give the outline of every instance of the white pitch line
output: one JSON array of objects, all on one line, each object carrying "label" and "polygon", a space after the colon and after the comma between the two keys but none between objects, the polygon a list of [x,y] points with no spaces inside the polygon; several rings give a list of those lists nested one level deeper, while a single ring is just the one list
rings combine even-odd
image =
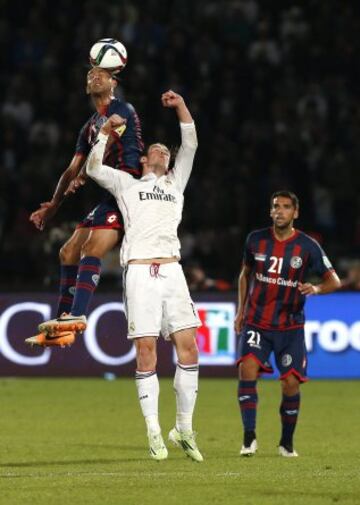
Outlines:
[{"label": "white pitch line", "polygon": [[188,473],[172,472],[128,472],[124,472],[118,471],[120,472],[59,472],[25,473],[24,474],[20,473],[9,472],[0,474],[0,478],[21,478],[19,477],[28,478],[36,478],[61,477],[67,476],[70,477],[96,476],[105,477],[112,477],[116,476],[125,477],[147,477],[151,478],[158,477],[166,477],[173,476],[177,478],[180,476],[188,477]]},{"label": "white pitch line", "polygon": [[[61,477],[80,478],[88,476],[91,477],[114,477],[129,478],[133,477],[138,478],[138,477],[147,478],[161,478],[165,477],[170,478],[189,477],[189,472],[126,472],[118,471],[120,472],[58,472],[24,473],[7,472],[0,474],[0,478],[25,478],[44,479],[48,478]],[[238,472],[226,472],[222,473],[216,473],[212,474],[215,477],[227,477],[236,478],[242,475]],[[211,473],[208,472],[195,475],[197,479],[202,478],[208,479],[211,475]]]}]

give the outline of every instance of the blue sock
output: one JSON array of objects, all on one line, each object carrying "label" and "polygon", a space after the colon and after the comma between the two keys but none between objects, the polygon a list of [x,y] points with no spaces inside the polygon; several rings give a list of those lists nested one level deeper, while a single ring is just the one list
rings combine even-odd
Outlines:
[{"label": "blue sock", "polygon": [[282,396],[282,401],[279,412],[281,417],[282,425],[282,432],[281,436],[280,445],[285,446],[292,448],[293,442],[293,435],[295,430],[298,417],[299,410],[300,404],[300,393],[293,396]]},{"label": "blue sock", "polygon": [[76,284],[76,290],[73,303],[71,310],[71,314],[76,316],[87,315],[89,303],[90,303],[92,296],[98,284],[100,276],[101,262],[99,258],[90,256],[88,256],[81,259],[79,266],[78,274]]},{"label": "blue sock", "polygon": [[257,381],[248,381],[240,380],[238,386],[238,398],[244,429],[245,432],[250,431],[254,432],[256,427],[256,412],[258,400],[258,396],[256,386]]},{"label": "blue sock", "polygon": [[60,272],[60,291],[59,295],[57,313],[58,318],[63,312],[70,313],[74,297],[75,290],[76,280],[78,269],[78,265],[61,265]]}]

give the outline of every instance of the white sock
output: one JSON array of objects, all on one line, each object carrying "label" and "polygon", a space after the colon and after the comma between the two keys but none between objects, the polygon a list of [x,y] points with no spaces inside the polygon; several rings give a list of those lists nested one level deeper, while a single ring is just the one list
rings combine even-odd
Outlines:
[{"label": "white sock", "polygon": [[136,371],[135,378],[140,405],[147,427],[147,431],[153,433],[157,434],[161,432],[158,416],[159,383],[156,371],[144,372]]},{"label": "white sock", "polygon": [[189,432],[187,431],[192,431],[192,420],[198,389],[198,383],[199,367],[197,363],[192,365],[183,365],[178,362],[174,379],[174,388],[176,395],[177,412],[176,415],[176,428],[180,431]]}]

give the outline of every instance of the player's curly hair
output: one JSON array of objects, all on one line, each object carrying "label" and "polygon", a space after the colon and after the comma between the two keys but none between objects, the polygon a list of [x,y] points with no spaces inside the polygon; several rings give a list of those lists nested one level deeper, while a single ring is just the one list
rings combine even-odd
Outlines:
[{"label": "player's curly hair", "polygon": [[293,205],[295,209],[299,209],[299,200],[296,194],[288,190],[278,190],[271,195],[270,202],[270,206],[272,209],[273,203],[275,198],[279,197],[283,197],[288,198],[291,200]]}]

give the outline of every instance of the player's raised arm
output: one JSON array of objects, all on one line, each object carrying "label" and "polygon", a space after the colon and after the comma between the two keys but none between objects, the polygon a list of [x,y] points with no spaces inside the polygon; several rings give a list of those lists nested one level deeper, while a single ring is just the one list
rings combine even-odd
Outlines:
[{"label": "player's raised arm", "polygon": [[71,162],[65,171],[64,171],[59,180],[51,200],[47,202],[41,203],[40,208],[32,213],[30,216],[30,220],[39,230],[43,230],[47,223],[56,213],[65,197],[65,191],[69,185],[78,175],[84,163],[84,156],[76,153]]},{"label": "player's raised arm", "polygon": [[115,196],[120,192],[131,184],[133,180],[132,176],[124,172],[112,168],[103,164],[103,158],[109,135],[111,131],[123,127],[125,120],[121,117],[115,114],[110,116],[101,128],[96,141],[89,155],[86,165],[86,173],[99,184]]},{"label": "player's raised arm", "polygon": [[180,188],[183,192],[185,188],[191,173],[195,154],[198,144],[196,130],[194,122],[190,112],[183,99],[180,95],[170,90],[163,94],[161,99],[164,107],[170,108],[174,108],[177,114],[180,123],[181,135],[181,145],[177,154],[173,171],[174,177]]}]

